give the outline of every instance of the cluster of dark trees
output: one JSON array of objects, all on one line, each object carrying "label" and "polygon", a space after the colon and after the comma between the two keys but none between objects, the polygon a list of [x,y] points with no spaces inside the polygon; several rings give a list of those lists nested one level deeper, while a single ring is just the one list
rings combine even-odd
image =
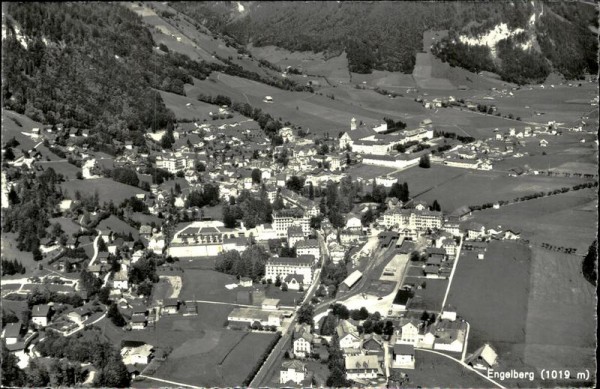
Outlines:
[{"label": "cluster of dark trees", "polygon": [[351,382],[346,379],[346,372],[344,356],[339,344],[339,338],[336,331],[334,331],[328,350],[329,352],[329,357],[327,365],[330,373],[326,381],[326,386],[338,388],[341,387],[351,387]]},{"label": "cluster of dark trees", "polygon": [[269,255],[262,246],[253,245],[245,250],[242,254],[235,250],[222,253],[218,255],[215,264],[215,270],[227,274],[234,275],[238,277],[250,277],[255,281],[259,281],[265,276],[265,268]]},{"label": "cluster of dark trees", "polygon": [[381,335],[392,336],[394,329],[393,322],[388,320],[384,321],[379,312],[370,313],[365,307],[359,309],[349,310],[344,304],[336,303],[331,306],[332,311],[324,318],[321,327],[321,335],[333,335],[340,320],[346,320],[350,319],[357,321],[363,321],[362,325],[358,326],[359,333],[365,333],[367,334],[374,333]]},{"label": "cluster of dark trees", "polygon": [[207,183],[203,186],[202,190],[195,190],[190,192],[186,201],[186,207],[193,207],[214,206],[219,203],[219,188],[218,184]]},{"label": "cluster of dark trees", "polygon": [[46,229],[50,224],[49,220],[55,208],[62,199],[62,193],[56,189],[60,178],[51,167],[36,176],[32,174],[22,176],[16,183],[16,189],[9,197],[11,205],[4,213],[2,223],[2,232],[16,232],[17,249],[25,251],[39,250],[39,240],[47,235]]},{"label": "cluster of dark trees", "polygon": [[335,264],[329,259],[324,263],[323,268],[321,272],[321,281],[322,285],[326,286],[330,297],[335,297],[339,285],[348,275],[347,269],[345,263],[342,261]]},{"label": "cluster of dark trees", "polygon": [[139,179],[136,173],[133,169],[125,167],[119,167],[111,170],[111,178],[116,181],[125,184],[133,186],[138,186],[139,182]]},{"label": "cluster of dark trees", "polygon": [[41,363],[33,359],[25,370],[18,369],[18,359],[14,354],[10,354],[3,342],[2,347],[2,386],[5,387],[74,387],[84,382],[88,373],[84,371],[80,364],[65,360],[53,359],[47,364]]},{"label": "cluster of dark trees", "polygon": [[384,118],[385,123],[386,122],[387,126],[387,130],[382,133],[387,134],[392,133],[398,131],[404,130],[407,126],[407,124],[406,123],[399,120],[400,121],[395,121],[392,119],[388,118]]},{"label": "cluster of dark trees", "polygon": [[[183,82],[192,80],[179,66],[175,54],[161,55],[153,51],[154,44],[150,33],[143,24],[140,17],[131,11],[111,4],[72,3],[64,6],[58,4],[14,3],[7,8],[7,27],[8,35],[2,55],[6,80],[2,86],[2,95],[5,106],[40,122],[53,124],[62,123],[67,127],[88,128],[96,132],[103,132],[104,143],[110,143],[111,139],[127,140],[133,138],[131,132],[144,132],[147,128],[159,129],[175,119],[173,113],[167,110],[159,94],[153,88],[183,92]],[[21,33],[31,39],[26,49],[19,43],[11,19],[18,23]],[[205,74],[211,73],[207,66]]]},{"label": "cluster of dark trees", "polygon": [[241,219],[246,228],[253,228],[257,225],[272,222],[272,207],[267,194],[263,187],[257,197],[247,190],[243,190],[235,200],[231,200],[229,205],[224,205],[222,210],[224,223],[227,228],[233,228],[237,224],[237,220]]},{"label": "cluster of dark trees", "polygon": [[582,265],[582,271],[585,279],[593,285],[596,286],[598,277],[597,274],[598,261],[597,244],[597,240],[593,240],[595,241],[590,246],[588,252],[584,258]]},{"label": "cluster of dark trees", "polygon": [[[103,336],[100,330],[96,328],[87,328],[82,331],[70,337],[64,337],[51,331],[47,333],[44,341],[38,343],[36,349],[42,356],[56,358],[66,358],[70,361],[77,362],[90,362],[99,370],[94,381],[94,386],[103,387],[117,387],[121,388],[130,386],[130,377],[126,367],[123,363],[120,354]],[[47,382],[34,386],[47,386]]]},{"label": "cluster of dark trees", "polygon": [[157,267],[163,264],[164,260],[156,254],[146,254],[131,266],[129,273],[129,283],[136,285],[138,294],[146,296],[150,296],[153,288],[153,284],[159,281],[159,277],[156,271]]},{"label": "cluster of dark trees", "polygon": [[1,259],[2,269],[2,276],[7,275],[13,275],[19,273],[21,274],[25,274],[26,270],[26,266],[25,268],[20,262],[15,259],[11,260],[3,258]]},{"label": "cluster of dark trees", "polygon": [[462,136],[452,132],[447,132],[439,130],[434,130],[434,137],[442,137],[451,139],[455,139],[465,144],[471,143],[477,140],[473,137],[469,136]]},{"label": "cluster of dark trees", "polygon": [[[538,192],[513,199],[512,203],[514,203],[555,195],[566,193],[572,190],[575,191],[583,189],[590,188],[598,187],[598,181],[590,182],[578,184],[571,188],[565,187],[546,192]],[[493,207],[493,203],[486,203],[482,205],[473,205],[468,207],[473,211],[485,209]],[[500,206],[505,205],[511,203],[511,201],[502,200],[497,202]]]}]

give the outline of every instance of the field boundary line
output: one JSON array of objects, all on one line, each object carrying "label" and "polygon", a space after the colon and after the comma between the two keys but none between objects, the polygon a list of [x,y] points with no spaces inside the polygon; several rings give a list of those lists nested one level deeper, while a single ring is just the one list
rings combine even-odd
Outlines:
[{"label": "field boundary line", "polygon": [[453,357],[443,353],[432,350],[420,348],[417,348],[417,350],[428,352],[440,355],[452,360],[456,362],[466,368],[466,369],[475,373],[502,389],[506,389],[506,388],[497,382],[478,371],[461,361]]}]

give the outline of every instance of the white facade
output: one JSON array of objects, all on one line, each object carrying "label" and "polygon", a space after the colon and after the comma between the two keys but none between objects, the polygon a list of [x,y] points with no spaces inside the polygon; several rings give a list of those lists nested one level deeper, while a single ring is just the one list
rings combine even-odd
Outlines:
[{"label": "white facade", "polygon": [[284,384],[290,381],[295,382],[293,383],[300,384],[305,378],[306,374],[306,370],[303,364],[295,365],[288,365],[284,362],[282,369],[280,372],[280,378],[279,383]]},{"label": "white facade", "polygon": [[289,274],[297,274],[303,276],[304,285],[310,285],[312,282],[314,258],[307,256],[295,258],[282,258],[276,257],[270,258],[267,262],[265,272],[265,279],[275,281],[278,275],[282,282]]}]

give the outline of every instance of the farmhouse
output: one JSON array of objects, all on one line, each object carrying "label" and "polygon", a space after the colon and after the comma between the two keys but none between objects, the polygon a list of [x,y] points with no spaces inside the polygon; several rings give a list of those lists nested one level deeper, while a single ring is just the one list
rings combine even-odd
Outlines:
[{"label": "farmhouse", "polygon": [[462,352],[465,340],[467,324],[465,322],[440,320],[435,326],[435,337],[434,350],[439,350],[455,352]]},{"label": "farmhouse", "polygon": [[474,368],[482,370],[486,370],[493,367],[497,361],[497,354],[490,345],[486,343],[472,354],[465,359],[465,363],[466,363]]},{"label": "farmhouse", "polygon": [[133,341],[123,341],[120,353],[124,364],[127,365],[144,364],[148,364],[152,358],[154,350],[153,346],[149,344],[143,342]]},{"label": "farmhouse", "polygon": [[164,300],[162,309],[164,313],[169,314],[177,314],[179,309],[179,302],[177,299],[173,298],[169,298]]},{"label": "farmhouse", "polygon": [[307,371],[305,366],[303,362],[293,360],[291,361],[285,361],[282,363],[282,367],[280,371],[280,375],[279,384],[302,384],[305,379],[307,375]]},{"label": "farmhouse", "polygon": [[313,349],[314,335],[310,333],[310,328],[303,327],[294,334],[293,347],[293,352],[295,357],[304,358],[310,355]]},{"label": "farmhouse", "polygon": [[46,303],[41,305],[37,305],[33,306],[32,311],[32,317],[31,319],[33,323],[39,326],[44,327],[48,325],[50,314],[50,307]]},{"label": "farmhouse", "polygon": [[19,322],[15,323],[10,323],[6,325],[1,334],[2,339],[4,339],[7,345],[12,345],[18,343],[21,338],[22,324]]},{"label": "farmhouse", "polygon": [[415,367],[415,351],[413,345],[405,344],[394,344],[393,347],[393,357],[392,366],[393,368],[414,369]]},{"label": "farmhouse", "polygon": [[336,328],[336,332],[339,338],[339,342],[341,350],[350,349],[360,349],[361,345],[361,340],[356,327],[346,320],[341,320]]}]

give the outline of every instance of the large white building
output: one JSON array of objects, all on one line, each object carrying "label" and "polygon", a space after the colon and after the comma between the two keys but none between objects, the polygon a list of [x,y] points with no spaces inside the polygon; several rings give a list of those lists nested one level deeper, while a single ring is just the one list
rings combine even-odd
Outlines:
[{"label": "large white building", "polygon": [[296,251],[297,255],[310,255],[314,256],[317,261],[320,257],[320,247],[319,243],[317,239],[309,239],[307,240],[303,240],[296,243]]},{"label": "large white building", "polygon": [[175,174],[179,171],[190,169],[193,169],[195,166],[195,160],[189,156],[185,155],[179,151],[175,153],[170,153],[166,155],[161,155],[157,156],[156,161],[156,167],[166,170],[173,174]]},{"label": "large white building", "polygon": [[273,213],[273,222],[272,224],[279,238],[287,238],[288,228],[292,226],[298,226],[302,228],[303,233],[307,236],[310,234],[310,216],[305,215],[303,211],[297,208],[293,209],[282,209]]},{"label": "large white building", "polygon": [[397,226],[399,228],[408,228],[412,230],[423,230],[437,228],[441,228],[443,220],[442,213],[438,211],[421,210],[413,209],[392,209],[385,212],[383,216],[383,224],[387,227]]},{"label": "large white building", "polygon": [[289,275],[295,274],[303,276],[303,285],[309,285],[312,283],[313,267],[315,260],[313,256],[307,255],[303,255],[296,258],[282,257],[273,257],[268,260],[266,264],[265,274],[265,278],[274,282],[278,275],[281,280],[283,280]]},{"label": "large white building", "polygon": [[[222,252],[226,251],[226,245],[232,243],[231,239],[238,238],[238,231],[223,227],[223,222],[195,222],[175,234],[167,251],[168,255],[176,257],[198,257],[215,256]],[[236,243],[234,249],[239,249],[239,243]]]}]

